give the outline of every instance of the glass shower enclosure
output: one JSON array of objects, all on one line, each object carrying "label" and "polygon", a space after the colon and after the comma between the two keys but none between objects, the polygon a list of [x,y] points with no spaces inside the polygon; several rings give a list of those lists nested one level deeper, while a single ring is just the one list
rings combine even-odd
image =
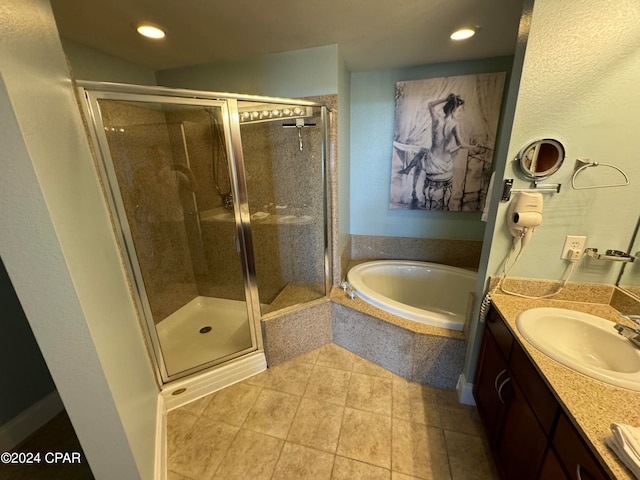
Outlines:
[{"label": "glass shower enclosure", "polygon": [[101,175],[138,308],[141,313],[162,382],[166,383],[231,361],[248,354],[263,351],[260,318],[326,296],[329,286],[329,270],[326,178],[327,109],[324,105],[307,101],[81,81],[80,88]]}]

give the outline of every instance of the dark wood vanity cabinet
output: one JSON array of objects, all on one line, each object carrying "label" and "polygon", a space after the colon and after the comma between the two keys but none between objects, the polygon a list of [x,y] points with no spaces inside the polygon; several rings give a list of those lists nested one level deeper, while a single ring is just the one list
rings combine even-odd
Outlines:
[{"label": "dark wood vanity cabinet", "polygon": [[505,480],[546,480],[581,479],[605,480],[609,478],[564,413],[547,385],[496,310],[492,306],[487,317],[473,391],[479,413],[490,444],[499,474]]}]

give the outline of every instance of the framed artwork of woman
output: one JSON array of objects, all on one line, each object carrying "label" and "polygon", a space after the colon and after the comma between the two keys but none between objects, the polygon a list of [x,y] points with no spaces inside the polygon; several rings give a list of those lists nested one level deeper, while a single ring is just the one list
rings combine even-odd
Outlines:
[{"label": "framed artwork of woman", "polygon": [[481,211],[485,201],[490,175],[505,78],[505,72],[429,79],[396,83],[396,97],[390,197],[389,208],[394,209],[417,209],[447,211]]}]

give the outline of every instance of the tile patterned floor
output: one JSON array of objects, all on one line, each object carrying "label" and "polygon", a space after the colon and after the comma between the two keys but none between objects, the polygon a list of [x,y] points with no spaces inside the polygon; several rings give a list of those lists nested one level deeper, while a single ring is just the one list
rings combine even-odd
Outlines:
[{"label": "tile patterned floor", "polygon": [[448,480],[497,479],[475,407],[459,405],[455,392],[433,388],[410,382],[333,344],[330,344],[168,413],[168,452],[169,480],[232,480],[236,479],[365,480]]}]

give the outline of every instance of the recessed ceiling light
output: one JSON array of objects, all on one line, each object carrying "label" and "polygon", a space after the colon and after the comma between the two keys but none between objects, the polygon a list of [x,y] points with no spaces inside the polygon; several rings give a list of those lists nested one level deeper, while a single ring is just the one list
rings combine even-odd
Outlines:
[{"label": "recessed ceiling light", "polygon": [[136,27],[138,33],[146,37],[156,39],[160,39],[165,37],[165,32],[161,29],[155,26],[147,24],[141,24]]},{"label": "recessed ceiling light", "polygon": [[458,40],[456,41],[467,39],[475,35],[476,31],[474,28],[470,28],[466,28],[458,29],[451,34],[450,37],[453,40]]}]

